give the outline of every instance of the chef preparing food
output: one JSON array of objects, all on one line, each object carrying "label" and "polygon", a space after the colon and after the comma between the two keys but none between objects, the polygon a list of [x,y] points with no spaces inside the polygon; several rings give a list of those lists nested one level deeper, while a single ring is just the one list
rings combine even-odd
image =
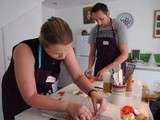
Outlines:
[{"label": "chef preparing food", "polygon": [[102,76],[107,72],[112,69],[116,66],[120,64],[122,64],[122,68],[123,70],[124,66],[123,64],[128,57],[128,45],[126,33],[126,28],[123,24],[116,20],[111,18],[110,15],[107,5],[106,5],[102,3],[97,3],[92,7],[91,12],[92,17],[97,23],[97,25],[91,30],[89,39],[90,49],[89,58],[89,62],[88,67],[85,73],[86,73],[87,77],[90,74],[92,74],[92,68],[94,65],[95,63],[94,73],[94,77],[95,75],[97,80],[102,80]]},{"label": "chef preparing food", "polygon": [[[103,96],[96,91],[93,87],[91,83],[83,74],[77,62],[73,49],[71,45],[73,40],[72,33],[71,29],[65,21],[60,18],[56,17],[52,17],[42,25],[39,38],[32,39],[23,41],[14,47],[10,65],[9,66],[3,77],[2,86],[2,94],[3,108],[4,120],[14,120],[14,116],[23,111],[31,107],[61,112],[66,112],[75,120],[91,120],[96,116],[102,113],[106,108],[106,101]],[[64,62],[74,81],[74,83],[90,97],[92,101],[94,109],[94,116],[91,112],[87,107],[81,104],[72,101],[58,100],[52,98],[46,95],[55,92],[56,84],[60,71],[60,62]]]}]

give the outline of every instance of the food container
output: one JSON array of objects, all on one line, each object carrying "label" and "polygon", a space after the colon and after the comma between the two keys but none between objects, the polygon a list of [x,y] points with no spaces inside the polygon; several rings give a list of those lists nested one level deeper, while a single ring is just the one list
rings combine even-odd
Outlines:
[{"label": "food container", "polygon": [[112,88],[111,101],[113,104],[118,105],[120,106],[125,104],[126,100],[126,95],[125,97],[126,89],[126,85],[113,85]]},{"label": "food container", "polygon": [[105,72],[107,73],[102,76],[103,84],[103,92],[106,94],[110,93],[111,91],[112,86],[111,81],[111,73],[109,72]]},{"label": "food container", "polygon": [[157,65],[158,66],[160,66],[160,53],[156,53],[155,55],[154,53],[154,58]]},{"label": "food container", "polygon": [[140,61],[141,59],[144,63],[148,63],[151,55],[151,53],[140,53]]}]

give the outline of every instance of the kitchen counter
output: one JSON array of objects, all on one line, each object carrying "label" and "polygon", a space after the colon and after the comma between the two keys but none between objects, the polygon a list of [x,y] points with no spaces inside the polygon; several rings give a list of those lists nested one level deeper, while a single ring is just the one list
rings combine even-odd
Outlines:
[{"label": "kitchen counter", "polygon": [[[15,120],[47,120],[55,115],[55,113],[56,112],[52,111],[49,112],[40,110],[38,109],[33,108],[26,110],[23,112],[17,115],[16,114]],[[65,91],[65,95],[62,97],[61,97],[62,99],[78,101],[87,106],[91,109],[93,109],[92,106],[91,102],[89,98],[84,96],[76,96],[70,95],[73,93],[73,89],[74,91],[78,89],[76,85],[72,84],[70,85],[69,85],[59,91]],[[119,120],[120,116],[120,107],[110,103],[111,102],[107,102],[108,107],[106,111],[102,114],[103,118],[104,116],[108,116],[112,118],[114,119],[112,120]],[[146,103],[142,102],[140,106],[141,106],[140,109],[141,107],[140,111],[146,115],[149,119],[149,120],[153,120],[152,117],[151,110],[150,112],[149,105]],[[60,97],[56,95],[58,94],[54,94],[50,96],[53,97],[57,99],[58,98]],[[65,120],[63,119],[57,119],[60,120]],[[101,120],[101,118],[99,119]]]},{"label": "kitchen counter", "polygon": [[160,67],[156,66],[158,65],[152,64],[147,64],[135,63],[136,67],[133,74],[133,79],[143,81],[141,82],[145,82],[151,85],[151,86],[160,82]]},{"label": "kitchen counter", "polygon": [[154,64],[151,65],[147,64],[135,63],[136,67],[137,70],[141,70],[154,71],[159,71],[160,73],[160,67]]}]

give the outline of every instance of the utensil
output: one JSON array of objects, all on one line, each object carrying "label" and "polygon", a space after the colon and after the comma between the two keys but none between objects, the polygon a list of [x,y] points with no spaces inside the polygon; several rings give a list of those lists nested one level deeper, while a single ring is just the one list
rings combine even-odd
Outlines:
[{"label": "utensil", "polygon": [[133,63],[127,63],[126,66],[126,70],[125,77],[123,82],[125,83],[123,84],[127,83],[127,81],[129,78],[133,73],[135,69],[136,65]]}]

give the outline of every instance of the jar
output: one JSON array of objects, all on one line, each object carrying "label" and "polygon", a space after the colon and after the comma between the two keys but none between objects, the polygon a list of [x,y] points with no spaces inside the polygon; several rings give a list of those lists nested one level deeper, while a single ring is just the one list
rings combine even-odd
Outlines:
[{"label": "jar", "polygon": [[102,77],[103,83],[103,91],[106,95],[106,93],[110,93],[111,91],[112,86],[111,81],[111,73],[110,72],[106,72]]},{"label": "jar", "polygon": [[126,85],[113,85],[112,88],[111,101],[113,104],[118,105],[120,106],[125,104],[126,100],[126,95],[125,97],[126,89]]},{"label": "jar", "polygon": [[131,91],[133,90],[133,86],[134,80],[131,78],[133,78],[131,74],[127,81],[127,86],[126,91],[132,92]]}]

